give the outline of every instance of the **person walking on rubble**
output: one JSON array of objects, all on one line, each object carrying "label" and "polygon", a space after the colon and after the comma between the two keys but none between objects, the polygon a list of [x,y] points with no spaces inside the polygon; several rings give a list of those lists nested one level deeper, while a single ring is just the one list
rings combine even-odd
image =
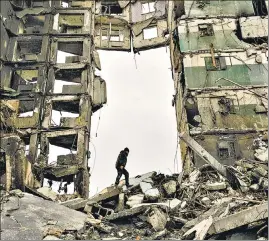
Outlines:
[{"label": "person walking on rubble", "polygon": [[127,188],[131,187],[131,185],[129,183],[129,174],[127,170],[125,168],[127,162],[127,158],[129,153],[129,149],[127,147],[119,153],[116,163],[115,167],[116,167],[118,175],[117,173],[117,175],[115,185],[117,186],[119,183],[121,177],[124,173],[125,179],[125,184]]}]

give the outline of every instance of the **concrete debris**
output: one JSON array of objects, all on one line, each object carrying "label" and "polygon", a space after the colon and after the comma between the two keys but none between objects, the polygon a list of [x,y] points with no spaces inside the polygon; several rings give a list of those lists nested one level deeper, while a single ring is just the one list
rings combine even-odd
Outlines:
[{"label": "concrete debris", "polygon": [[134,206],[138,204],[141,204],[142,203],[144,199],[144,195],[142,194],[136,194],[138,195],[131,196],[129,197],[127,202],[126,203],[128,206],[132,208]]},{"label": "concrete debris", "polygon": [[224,182],[221,182],[217,183],[209,183],[205,184],[205,188],[210,191],[214,191],[227,189],[226,188],[226,183]]},{"label": "concrete debris", "polygon": [[211,201],[208,197],[205,197],[201,199],[201,202],[206,205],[208,205],[212,202]]},{"label": "concrete debris", "polygon": [[37,192],[49,198],[50,200],[55,201],[57,197],[57,193],[53,191],[50,187],[44,187],[37,189]]},{"label": "concrete debris", "polygon": [[176,192],[176,188],[177,184],[176,181],[172,180],[168,182],[164,184],[163,183],[163,187],[167,194],[167,195],[171,195],[175,193]]},{"label": "concrete debris", "polygon": [[160,197],[160,193],[158,189],[156,188],[152,188],[148,190],[145,192],[145,198],[151,201],[157,201]]},{"label": "concrete debris", "polygon": [[165,213],[163,211],[158,208],[152,208],[152,209],[149,214],[147,220],[151,225],[155,231],[160,231],[164,229],[166,225],[167,221],[167,217]]}]

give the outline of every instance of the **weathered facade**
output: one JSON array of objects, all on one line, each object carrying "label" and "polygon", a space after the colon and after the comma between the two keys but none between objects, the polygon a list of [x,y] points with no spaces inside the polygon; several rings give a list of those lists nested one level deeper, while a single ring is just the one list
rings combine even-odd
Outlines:
[{"label": "weathered facade", "polygon": [[[177,20],[169,26],[172,31],[170,48],[173,77],[176,91],[173,102],[176,108],[178,131],[187,133],[215,158],[224,164],[231,165],[236,161],[243,158],[254,159],[253,140],[259,138],[267,138],[268,122],[267,114],[268,110],[268,47],[267,43],[268,27],[267,7],[264,1],[184,1],[183,10],[179,16],[176,11],[171,11],[171,17]],[[184,141],[180,139],[180,145],[183,164],[183,169],[188,173],[192,164],[198,166],[204,164],[203,160],[189,148]],[[178,9],[173,4],[169,8]]]},{"label": "weathered facade", "polygon": [[[91,1],[22,1],[1,1],[1,143],[1,163],[5,168],[1,180],[7,191],[13,188],[34,190],[43,186],[45,178],[51,181],[65,182],[74,184],[74,190],[83,197],[89,197],[89,173],[88,160],[90,156],[89,148],[91,120],[91,115],[106,103],[106,86],[105,81],[95,74],[95,68],[101,69],[99,57],[94,47],[95,3]],[[57,160],[50,160],[51,145],[65,148],[70,154],[57,156]],[[59,123],[55,123],[53,116],[56,112],[61,114]]]}]

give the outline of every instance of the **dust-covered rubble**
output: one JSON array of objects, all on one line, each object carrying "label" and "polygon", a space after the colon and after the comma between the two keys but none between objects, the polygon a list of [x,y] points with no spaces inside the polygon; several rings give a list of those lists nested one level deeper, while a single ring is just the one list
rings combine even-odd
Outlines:
[{"label": "dust-covered rubble", "polygon": [[[42,237],[46,240],[58,239],[69,240],[126,240],[130,239],[141,240],[153,240],[160,239],[171,240],[194,239],[229,239],[233,238],[242,239],[248,237],[249,239],[268,240],[268,234],[267,228],[268,222],[268,177],[268,163],[258,160],[249,160],[243,159],[238,161],[232,166],[225,167],[228,171],[226,177],[219,173],[212,165],[207,164],[195,169],[188,175],[183,173],[170,175],[153,172],[140,175],[130,179],[131,188],[127,189],[124,180],[117,187],[113,185],[106,188],[94,196],[86,200],[75,195],[60,199],[55,197],[49,189],[41,189],[43,195],[48,195],[53,201],[44,200],[50,203],[51,207],[63,206],[65,212],[74,212],[67,223],[71,223],[75,213],[85,215],[83,227],[69,229],[63,225],[59,226],[57,218],[50,220],[49,225]],[[1,200],[7,204],[14,196],[23,200],[24,196],[28,194],[15,189],[5,195],[6,199]],[[264,143],[255,148],[267,148]],[[16,215],[17,209],[6,216]]]}]

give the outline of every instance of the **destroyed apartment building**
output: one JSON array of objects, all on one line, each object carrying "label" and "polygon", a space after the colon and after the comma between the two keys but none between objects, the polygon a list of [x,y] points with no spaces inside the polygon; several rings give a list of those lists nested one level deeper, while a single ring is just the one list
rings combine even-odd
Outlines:
[{"label": "destroyed apartment building", "polygon": [[[84,240],[139,239],[151,240],[160,239],[250,239],[268,240],[268,55],[268,2],[263,0],[241,1],[176,1],[167,1],[68,0],[42,1],[28,0],[1,1],[1,113],[1,143],[0,147],[1,181],[1,238],[8,239]],[[127,190],[123,180],[118,187],[108,187],[94,196],[89,198],[90,177],[88,163],[91,154],[89,150],[91,119],[92,113],[99,110],[107,102],[105,81],[95,73],[102,68],[97,50],[138,52],[169,45],[172,75],[175,91],[172,100],[176,116],[183,172],[169,176],[154,172],[138,175],[130,180],[132,187]],[[44,183],[59,182],[59,192],[66,189],[66,185],[74,184],[74,194],[58,194]],[[50,159],[53,146],[66,148],[66,155],[58,155],[56,160]]]},{"label": "destroyed apartment building", "polygon": [[[35,190],[43,186],[44,179],[62,182],[74,183],[74,189],[83,197],[87,198],[89,194],[89,173],[88,160],[90,156],[89,147],[91,119],[92,113],[99,110],[106,101],[106,86],[105,81],[95,74],[95,69],[100,67],[98,54],[94,47],[94,22],[93,1],[69,1],[68,8],[64,8],[66,1],[1,1],[1,143],[1,161],[6,167],[5,180],[5,187],[7,191],[13,188],[19,188],[23,190]],[[56,160],[49,160],[51,144],[65,149],[68,154],[58,156]],[[60,119],[55,118],[55,113],[60,113]]]}]

